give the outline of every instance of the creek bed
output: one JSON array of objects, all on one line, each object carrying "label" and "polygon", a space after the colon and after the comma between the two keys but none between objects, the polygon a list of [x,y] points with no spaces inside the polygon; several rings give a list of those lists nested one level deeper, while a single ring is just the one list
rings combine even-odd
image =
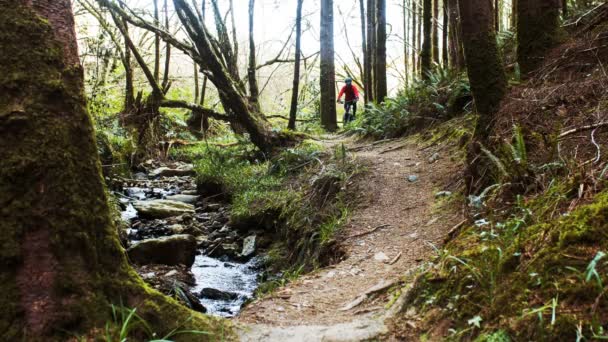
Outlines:
[{"label": "creek bed", "polygon": [[[198,299],[205,308],[207,314],[225,317],[233,317],[239,313],[243,304],[253,297],[254,293],[258,286],[258,279],[263,270],[261,258],[256,256],[245,262],[225,255],[211,257],[205,254],[211,247],[199,245],[196,256],[190,271],[194,279],[193,284],[188,284],[188,291]],[[150,180],[150,184],[143,180],[137,184],[125,184],[119,194],[122,210],[121,215],[123,219],[129,223],[128,234],[130,243],[133,245],[151,238],[173,235],[170,228],[180,221],[181,217],[171,217],[161,220],[139,219],[137,209],[132,205],[136,201],[146,201],[164,199],[168,196],[181,194],[185,190],[193,191],[193,179],[189,177],[172,177],[164,179],[161,185],[158,180]],[[203,233],[196,238],[202,237],[206,238],[220,230],[217,226],[217,221],[202,222],[196,218],[207,215],[219,215],[216,203],[213,210],[208,211],[202,208],[199,201],[196,206],[196,212],[188,225],[196,225],[196,230]],[[209,296],[202,293],[204,289],[210,289],[225,296]],[[222,223],[222,229],[231,231],[233,236],[237,234],[226,223]],[[227,217],[221,217],[220,221],[227,221]],[[240,241],[243,237],[239,236],[236,240]],[[147,273],[148,279],[151,274]]]}]

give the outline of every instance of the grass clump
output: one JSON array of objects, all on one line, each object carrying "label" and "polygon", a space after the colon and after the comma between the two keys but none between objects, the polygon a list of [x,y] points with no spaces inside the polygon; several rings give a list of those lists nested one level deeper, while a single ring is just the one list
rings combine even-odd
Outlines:
[{"label": "grass clump", "polygon": [[343,146],[337,146],[334,151],[327,151],[325,147],[315,142],[307,140],[292,148],[286,149],[272,158],[266,159],[249,145],[217,146],[210,144],[191,148],[191,152],[201,157],[195,161],[199,193],[208,198],[222,199],[231,202],[230,217],[231,225],[240,230],[262,231],[271,243],[268,249],[271,269],[282,270],[284,274],[299,274],[332,262],[340,253],[335,246],[334,236],[348,217],[350,202],[345,194],[349,180],[359,171],[355,162]]}]

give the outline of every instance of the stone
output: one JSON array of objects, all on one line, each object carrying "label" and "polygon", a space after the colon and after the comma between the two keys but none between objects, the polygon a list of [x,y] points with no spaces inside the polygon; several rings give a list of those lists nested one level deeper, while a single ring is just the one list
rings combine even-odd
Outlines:
[{"label": "stone", "polygon": [[198,195],[198,192],[195,190],[185,190],[180,194],[187,195]]},{"label": "stone", "polygon": [[388,256],[384,253],[383,252],[379,252],[375,254],[374,257],[375,260],[380,262],[384,262],[389,260]]},{"label": "stone", "polygon": [[243,242],[243,247],[241,253],[240,253],[242,257],[248,258],[254,255],[254,254],[256,250],[256,235],[251,235],[247,237],[246,237]]},{"label": "stone", "polygon": [[217,211],[221,208],[221,204],[217,203],[211,203],[207,205],[206,209],[209,211]]},{"label": "stone", "polygon": [[432,164],[433,163],[435,163],[438,159],[439,161],[440,156],[439,153],[434,153],[430,158],[429,156],[428,162]]},{"label": "stone", "polygon": [[168,200],[151,200],[149,201],[136,201],[132,204],[137,211],[139,217],[150,219],[159,219],[182,215],[183,214],[194,214],[194,206],[186,203]]},{"label": "stone", "polygon": [[209,255],[211,257],[217,257],[226,256],[230,258],[236,258],[238,255],[240,250],[237,244],[235,243],[222,243],[216,247]]},{"label": "stone", "polygon": [[196,175],[196,171],[194,169],[193,165],[189,164],[183,164],[176,168],[162,167],[156,169],[150,172],[150,177],[159,177],[188,176],[192,176]]},{"label": "stone", "polygon": [[416,175],[411,175],[409,176],[408,177],[408,181],[412,183],[418,181],[419,177]]},{"label": "stone", "polygon": [[228,301],[235,300],[238,298],[238,294],[231,292],[218,290],[213,288],[203,288],[200,293],[200,297],[201,297],[214,300],[219,300]]},{"label": "stone", "polygon": [[171,232],[173,234],[183,234],[186,229],[183,225],[179,224],[174,224],[172,225],[167,227]]},{"label": "stone", "polygon": [[192,266],[194,262],[196,254],[197,242],[195,236],[184,234],[145,240],[131,247],[127,251],[128,255],[131,261],[140,265],[153,264],[176,265],[182,264],[188,267]]},{"label": "stone", "polygon": [[194,195],[177,194],[177,195],[166,196],[166,200],[168,200],[186,203],[190,204],[194,204],[198,201],[198,196]]},{"label": "stone", "polygon": [[435,194],[436,199],[437,198],[448,197],[452,195],[452,192],[448,191],[440,191]]}]

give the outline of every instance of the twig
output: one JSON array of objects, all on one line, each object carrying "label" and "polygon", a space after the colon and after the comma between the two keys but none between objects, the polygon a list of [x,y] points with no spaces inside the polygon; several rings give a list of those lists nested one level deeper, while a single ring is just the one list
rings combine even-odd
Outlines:
[{"label": "twig", "polygon": [[601,122],[599,123],[593,124],[580,127],[569,130],[562,133],[558,136],[558,139],[561,139],[569,135],[579,132],[583,131],[597,128],[601,127],[608,126],[608,122]]},{"label": "twig", "polygon": [[408,145],[409,144],[404,144],[396,147],[390,148],[379,152],[379,154],[382,154],[399,150],[407,147]]},{"label": "twig", "polygon": [[469,219],[464,219],[464,220],[455,225],[454,227],[450,229],[450,230],[447,234],[446,238],[444,239],[444,243],[446,243],[453,239],[456,234],[460,229],[468,220]]},{"label": "twig", "polygon": [[593,164],[595,164],[600,160],[601,156],[601,151],[600,146],[596,143],[594,135],[597,129],[597,128],[593,130],[591,134],[591,140],[597,150],[596,157],[593,161]]},{"label": "twig", "polygon": [[398,261],[402,255],[402,252],[400,252],[387,264],[392,265]]},{"label": "twig", "polygon": [[364,236],[373,233],[378,230],[384,228],[388,227],[391,225],[389,224],[382,224],[384,225],[380,225],[370,230],[360,233],[347,237],[346,239],[354,238]]}]

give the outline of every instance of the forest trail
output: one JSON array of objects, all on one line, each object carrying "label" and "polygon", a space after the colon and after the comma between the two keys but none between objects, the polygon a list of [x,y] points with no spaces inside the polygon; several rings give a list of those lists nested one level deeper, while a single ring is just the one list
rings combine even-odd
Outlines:
[{"label": "forest trail", "polygon": [[[367,166],[366,174],[358,178],[359,191],[365,196],[356,207],[338,239],[346,252],[346,256],[338,263],[301,277],[270,295],[257,300],[246,307],[236,321],[241,327],[241,341],[359,341],[377,337],[388,332],[384,321],[392,314],[388,304],[393,296],[380,289],[403,280],[405,274],[434,255],[432,244],[440,246],[448,231],[462,220],[462,214],[453,208],[439,208],[436,199],[437,192],[453,188],[460,168],[457,162],[451,161],[451,148],[447,146],[435,146],[425,147],[411,139],[399,139],[380,144],[355,144],[344,141],[360,162]],[[343,141],[332,140],[329,144],[339,144]],[[378,289],[368,296],[363,294]]]}]

